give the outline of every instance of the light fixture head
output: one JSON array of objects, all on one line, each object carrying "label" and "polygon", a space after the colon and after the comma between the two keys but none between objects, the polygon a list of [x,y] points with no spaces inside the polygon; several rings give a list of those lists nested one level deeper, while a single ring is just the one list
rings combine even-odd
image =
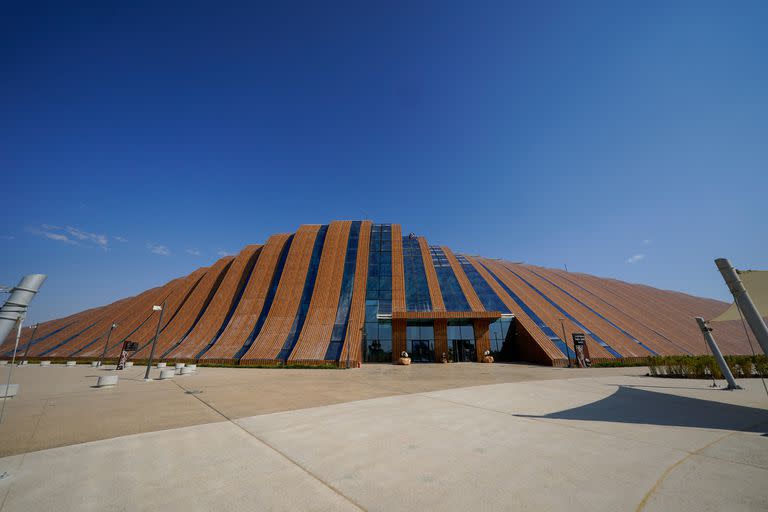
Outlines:
[{"label": "light fixture head", "polygon": [[156,305],[153,306],[153,311],[160,311],[162,310],[162,306]]}]

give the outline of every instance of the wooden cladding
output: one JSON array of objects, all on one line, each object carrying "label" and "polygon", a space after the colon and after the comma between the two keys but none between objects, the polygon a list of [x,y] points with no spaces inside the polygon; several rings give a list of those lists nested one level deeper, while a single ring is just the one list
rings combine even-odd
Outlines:
[{"label": "wooden cladding", "polygon": [[446,310],[439,284],[435,268],[432,259],[426,239],[423,237],[418,237],[418,241],[423,262],[431,302],[433,311],[444,311]]},{"label": "wooden cladding", "polygon": [[[147,358],[159,315],[151,307],[164,303],[162,333],[154,356],[186,361],[216,361],[242,365],[290,363],[317,365],[361,361],[361,329],[365,323],[368,271],[371,258],[371,222],[336,221],[325,227],[315,225],[301,226],[294,235],[282,234],[271,236],[264,246],[248,245],[234,258],[224,258],[211,265],[130,298],[41,324],[31,341],[32,329],[23,328],[18,353],[31,342],[29,357],[91,359],[101,356],[112,323],[118,324],[110,335],[107,358],[117,357],[123,339],[138,342],[142,349],[132,356],[138,360]],[[593,360],[610,360],[614,351],[631,360],[650,355],[652,351],[662,355],[707,352],[693,316],[713,317],[726,306],[721,302],[583,274],[477,257],[466,259],[515,317],[511,324],[516,345],[512,350],[518,359],[559,366],[565,364],[562,339],[572,348],[572,334],[586,331],[589,350]],[[380,322],[391,321],[392,357],[396,360],[406,348],[407,321],[430,321],[434,327],[434,356],[438,362],[448,350],[448,322],[456,320],[472,321],[478,362],[490,347],[489,325],[501,317],[499,311],[485,311],[479,296],[491,292],[485,286],[479,295],[472,285],[479,277],[447,247],[435,248],[437,270],[425,238],[409,241],[415,256],[422,258],[426,287],[419,271],[419,294],[431,300],[432,311],[407,311],[402,229],[395,223],[391,225],[392,307],[378,310]],[[739,322],[714,325],[718,342],[726,353],[751,353]],[[445,311],[460,289],[470,311]],[[12,349],[16,338],[11,334],[0,347],[3,358]],[[371,297],[388,302],[388,287],[382,285]],[[443,297],[439,277],[450,291]],[[457,287],[447,267],[456,277]],[[372,315],[375,304],[368,304]]]}]

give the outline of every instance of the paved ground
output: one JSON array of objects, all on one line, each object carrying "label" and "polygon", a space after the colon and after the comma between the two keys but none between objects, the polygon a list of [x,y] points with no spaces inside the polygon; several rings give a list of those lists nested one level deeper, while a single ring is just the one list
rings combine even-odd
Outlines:
[{"label": "paved ground", "polygon": [[[289,371],[201,369],[200,375],[164,382],[134,384],[151,404],[150,416],[163,410],[155,399],[181,398],[169,409],[184,412],[192,399],[211,414],[188,414],[195,424],[0,458],[0,470],[11,475],[0,483],[1,511],[68,510],[595,510],[768,510],[768,401],[759,381],[741,381],[747,390],[734,392],[709,389],[706,382],[645,378],[633,369],[584,372],[536,368],[537,375],[552,375],[551,380],[525,380],[530,368],[474,365],[444,367],[433,365],[405,369],[386,366],[346,372],[338,371]],[[303,389],[303,398],[297,394],[286,411],[244,416],[233,414],[245,407],[227,401],[229,379],[251,403],[263,402],[267,412],[275,395],[294,385]],[[496,379],[498,383],[441,390],[419,389],[447,376],[434,376],[441,371],[455,372],[456,380]],[[74,373],[60,377],[50,373],[45,381],[66,383],[79,378]],[[178,384],[204,391],[191,396],[170,387]],[[356,392],[390,395],[352,401]],[[126,382],[113,392],[113,399],[134,386]],[[77,372],[81,369],[35,369],[39,372]],[[314,400],[332,405],[297,409]],[[109,411],[114,417],[127,415],[117,406]],[[106,393],[88,388],[91,398]],[[79,392],[62,389],[62,398]],[[73,395],[72,404],[85,408]],[[85,417],[67,424],[86,423]],[[146,427],[150,420],[134,421]]]}]

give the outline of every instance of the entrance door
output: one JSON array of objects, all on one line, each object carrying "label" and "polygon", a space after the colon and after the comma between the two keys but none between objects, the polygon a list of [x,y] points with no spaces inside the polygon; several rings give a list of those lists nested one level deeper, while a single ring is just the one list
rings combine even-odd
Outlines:
[{"label": "entrance door", "polygon": [[470,340],[452,340],[453,352],[455,355],[457,362],[471,362],[475,361],[475,348],[474,343]]},{"label": "entrance door", "polygon": [[433,362],[432,352],[430,349],[430,340],[412,340],[411,343],[412,346],[410,355],[413,362]]}]

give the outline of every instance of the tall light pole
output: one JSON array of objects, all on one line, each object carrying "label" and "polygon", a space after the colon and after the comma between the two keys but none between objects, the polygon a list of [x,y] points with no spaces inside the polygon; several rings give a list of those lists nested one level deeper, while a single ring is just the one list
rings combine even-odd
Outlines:
[{"label": "tall light pole", "polygon": [[149,358],[145,374],[145,380],[149,380],[150,371],[157,341],[159,337],[161,324],[165,305],[165,300],[161,306],[153,305],[153,311],[160,311],[159,317],[156,330],[156,334],[153,341]]},{"label": "tall light pole", "polygon": [[29,341],[26,347],[24,354],[22,358],[22,361],[26,360],[29,350],[34,340],[34,339],[39,323],[35,323],[33,327],[33,331]]},{"label": "tall light pole", "polygon": [[570,354],[570,349],[568,346],[565,328],[564,327],[564,318],[559,318],[561,325],[563,336],[563,341],[565,345],[566,349],[566,353],[568,361],[567,367],[570,368],[572,367],[571,363]]},{"label": "tall light pole", "polygon": [[106,355],[108,348],[109,343],[111,336],[112,331],[117,327],[117,323],[112,323],[108,332],[108,334],[105,343],[103,352],[99,360],[99,366],[103,366],[103,361]]}]

